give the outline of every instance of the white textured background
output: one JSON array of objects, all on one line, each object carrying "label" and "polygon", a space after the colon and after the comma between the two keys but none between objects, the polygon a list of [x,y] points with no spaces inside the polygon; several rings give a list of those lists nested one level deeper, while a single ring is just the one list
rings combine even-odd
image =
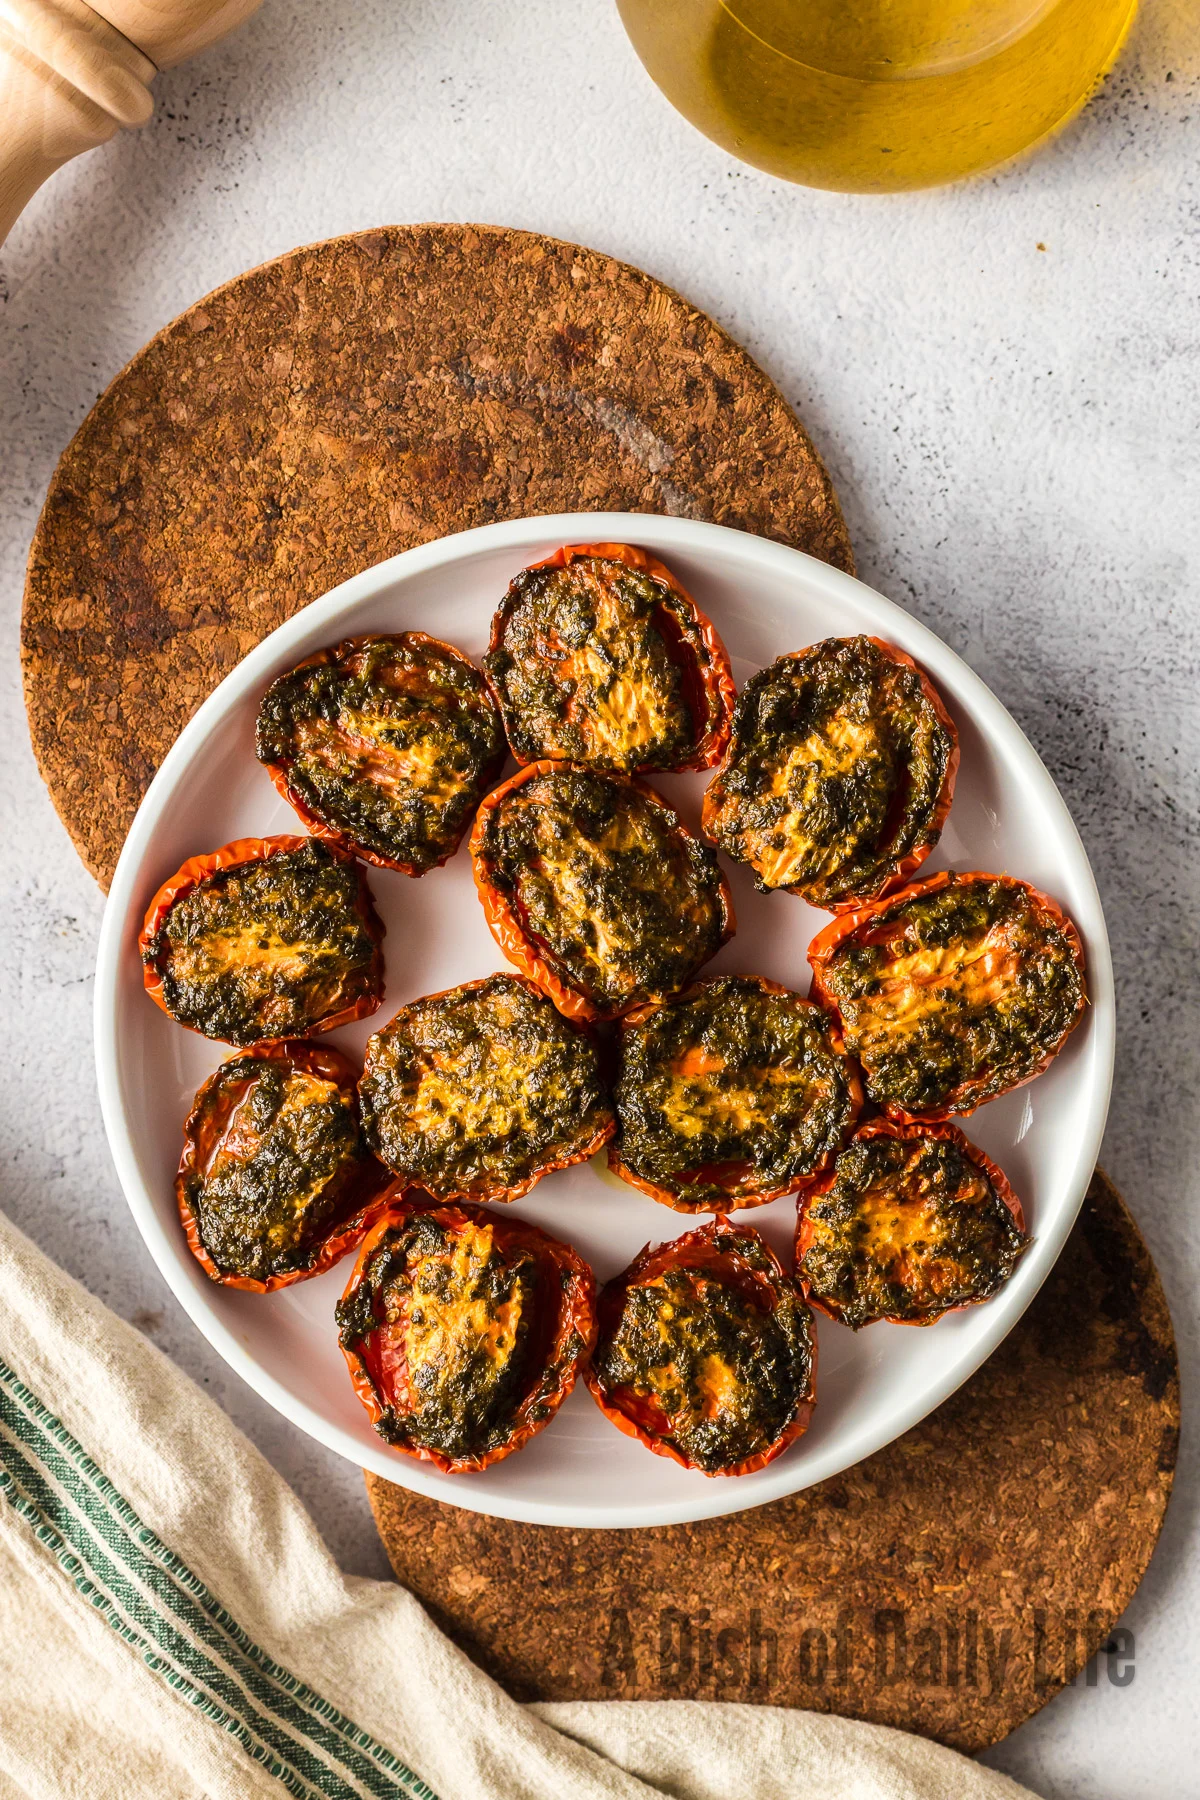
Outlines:
[{"label": "white textured background", "polygon": [[[1117,1078],[1103,1161],[1132,1203],[1166,1282],[1184,1362],[1185,1400],[1197,1370],[1200,1273],[1199,713],[1197,571],[1200,366],[1200,11],[1193,0],[1147,0],[1122,65],[1076,126],[1029,165],[952,190],[884,200],[794,190],[739,165],[695,134],[659,99],[626,44],[610,0],[534,0],[486,7],[464,0],[271,0],[237,39],[160,80],[154,123],[69,167],[38,197],[0,254],[0,756],[3,1063],[0,1204],[49,1252],[200,1379],[297,1487],[348,1568],[385,1573],[358,1474],[287,1426],[222,1366],[170,1298],[123,1207],[102,1135],[91,1068],[91,972],[102,898],[76,859],[34,772],[19,693],[17,636],[24,558],[55,459],[104,385],[155,330],[210,287],[296,244],[388,221],[477,220],[532,228],[590,244],[647,268],[708,310],[757,356],[810,426],[842,496],[863,577],[932,625],[982,674],[1022,723],[1064,790],[1091,854],[1112,931],[1121,1012]],[[1191,1800],[1200,1791],[1196,1627],[1200,1603],[1196,1447],[1188,1433],[1164,1538],[1126,1621],[1137,1633],[1134,1684],[1067,1691],[988,1758],[1054,1800]]]}]

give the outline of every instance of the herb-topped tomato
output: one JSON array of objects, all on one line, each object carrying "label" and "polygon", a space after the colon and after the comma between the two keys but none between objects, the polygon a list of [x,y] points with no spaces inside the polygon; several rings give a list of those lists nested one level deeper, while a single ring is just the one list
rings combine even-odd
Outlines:
[{"label": "herb-topped tomato", "polygon": [[947,1311],[990,1298],[1008,1281],[1027,1245],[1021,1206],[1000,1169],[952,1124],[901,1124],[876,1118],[860,1128],[841,1155],[826,1187],[801,1198],[796,1243],[796,1273],[813,1305],[856,1330],[879,1319],[916,1326],[932,1323]]},{"label": "herb-topped tomato", "polygon": [[499,974],[406,1004],[368,1044],[360,1093],[368,1137],[388,1167],[442,1198],[467,1197],[482,1201],[512,1201],[527,1192],[545,1173],[591,1157],[611,1136],[614,1119],[601,1073],[597,1047],[587,1032],[564,1018],[536,984],[516,975]]},{"label": "herb-topped tomato", "polygon": [[139,941],[146,988],[158,1005],[176,1021],[207,1036],[241,1046],[333,1028],[372,1013],[382,999],[383,965],[380,947],[383,934],[361,866],[339,848],[312,838],[284,836],[234,841],[209,855],[192,858],[161,888],[149,907]]},{"label": "herb-topped tomato", "polygon": [[353,638],[313,656],[273,682],[259,705],[255,748],[276,786],[316,835],[338,842],[366,860],[416,877],[446,861],[455,851],[480,798],[504,760],[505,748],[499,715],[482,675],[460,651],[422,632]]},{"label": "herb-topped tomato", "polygon": [[386,1184],[388,1175],[367,1151],[360,1128],[354,1071],[344,1057],[330,1047],[287,1040],[256,1045],[223,1063],[198,1091],[184,1129],[184,1149],[176,1181],[177,1203],[190,1247],[210,1277],[226,1285],[263,1292],[321,1273],[360,1240],[370,1219],[370,1204]]},{"label": "herb-topped tomato", "polygon": [[398,1201],[378,1219],[362,1246],[352,1278],[336,1311],[340,1340],[356,1391],[380,1435],[396,1449],[452,1473],[480,1470],[515,1452],[548,1423],[572,1389],[595,1337],[594,1278],[575,1250],[519,1219],[500,1217],[469,1203],[445,1204],[414,1198]]},{"label": "herb-topped tomato", "polygon": [[599,1337],[586,1380],[601,1409],[617,1427],[659,1454],[711,1476],[746,1474],[771,1463],[808,1426],[815,1397],[816,1340],[808,1305],[765,1241],[753,1229],[718,1220],[671,1242],[643,1250],[627,1270],[604,1286],[598,1305]]},{"label": "herb-topped tomato", "polygon": [[879,639],[860,636],[823,641],[801,652],[785,655],[750,679],[738,700],[729,749],[704,798],[704,833],[732,858],[752,865],[761,891],[783,889],[800,895],[815,906],[837,911],[873,898],[911,876],[937,843],[950,806],[959,757],[956,729],[933,685],[907,655]]},{"label": "herb-topped tomato", "polygon": [[1075,928],[1054,902],[1023,881],[980,872],[945,872],[831,922],[809,945],[814,996],[832,1009],[840,1021],[847,1048],[863,1066],[867,1094],[891,1116],[937,1118],[969,1112],[983,1102],[1031,1080],[1047,1066],[1081,1016],[1086,1003],[1082,946]]},{"label": "herb-topped tomato", "polygon": [[726,741],[735,693],[728,656],[714,628],[669,570],[642,550],[618,544],[568,546],[516,576],[494,618],[486,670],[500,704],[511,749],[520,763],[550,758],[615,771],[706,768],[716,761]]},{"label": "herb-topped tomato", "polygon": [[505,954],[549,993],[563,1012],[586,1019],[609,1018],[679,990],[734,930],[731,897],[714,854],[689,833],[666,802],[639,781],[562,764],[539,762],[528,766],[485,799],[470,841],[477,885],[494,936]]},{"label": "herb-topped tomato", "polygon": [[680,1212],[719,1211],[762,1204],[797,1190],[824,1170],[847,1136],[862,1104],[861,1084],[822,1008],[762,977],[719,977],[702,980],[663,1004],[625,1016],[619,1034],[619,1073],[614,1092],[619,1132],[608,1153],[609,1166],[626,1181]]}]

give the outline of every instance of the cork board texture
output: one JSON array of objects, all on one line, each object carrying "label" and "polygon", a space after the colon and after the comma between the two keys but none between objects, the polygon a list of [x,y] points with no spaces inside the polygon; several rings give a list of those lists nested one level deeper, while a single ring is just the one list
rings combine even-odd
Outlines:
[{"label": "cork board texture", "polygon": [[805,430],[759,367],[715,324],[662,284],[602,254],[529,233],[481,227],[430,225],[379,230],[307,247],[240,277],[176,319],[117,376],[62,455],[31,550],[22,627],[26,698],[36,756],[57,808],[90,871],[106,886],[135,809],[162,757],[200,702],[255,644],[290,615],[353,573],[425,540],[502,518],[590,508],[697,516],[777,538],[849,570],[853,561],[834,490]]},{"label": "cork board texture", "polygon": [[1021,1323],[975,1376],[918,1427],[857,1467],[792,1498],[720,1520],[633,1532],[587,1532],[518,1525],[447,1507],[368,1475],[368,1492],[395,1572],[475,1661],[522,1699],[717,1699],[828,1710],[922,1733],[970,1753],[997,1742],[1079,1674],[1131,1598],[1149,1560],[1170,1496],[1179,1424],[1178,1372],[1169,1313],[1153,1263],[1117,1191],[1098,1171],[1069,1245]]}]

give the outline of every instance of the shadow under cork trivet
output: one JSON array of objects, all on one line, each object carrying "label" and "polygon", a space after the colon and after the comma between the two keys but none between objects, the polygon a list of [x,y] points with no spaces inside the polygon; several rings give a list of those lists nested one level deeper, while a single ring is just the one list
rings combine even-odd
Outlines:
[{"label": "shadow under cork trivet", "polygon": [[469,1654],[521,1699],[709,1698],[802,1706],[899,1726],[974,1753],[1002,1739],[1074,1677],[1109,1633],[1145,1571],[1164,1517],[1174,1470],[1179,1420],[1178,1372],[1170,1318],[1155,1268],[1120,1195],[1099,1170],[1058,1265],[1020,1323],[979,1372],[920,1426],[854,1468],[790,1499],[722,1519],[635,1532],[559,1530],[501,1521],[442,1505],[368,1475],[370,1501],[395,1572]]},{"label": "shadow under cork trivet", "polygon": [[849,570],[853,560],[834,490],[805,430],[759,367],[716,324],[658,281],[601,253],[529,233],[488,227],[430,225],[382,229],[305,248],[239,277],[175,320],[112,382],[64,453],[47,496],[30,557],[22,632],[27,704],[35,753],[55,803],[88,868],[106,885],[138,802],[165,752],[200,702],[259,640],[304,605],[356,572],[424,540],[504,518],[576,510],[625,510],[706,518],[783,541]]}]

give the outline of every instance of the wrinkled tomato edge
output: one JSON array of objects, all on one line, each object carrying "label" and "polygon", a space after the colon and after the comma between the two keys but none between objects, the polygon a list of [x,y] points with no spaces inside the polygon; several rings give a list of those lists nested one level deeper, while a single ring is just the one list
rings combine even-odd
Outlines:
[{"label": "wrinkled tomato edge", "polygon": [[[998,881],[1023,889],[1031,898],[1035,910],[1062,932],[1067,941],[1081,977],[1081,999],[1074,1018],[1059,1041],[1042,1057],[1031,1073],[987,1098],[996,1099],[1033,1081],[1050,1065],[1081,1018],[1087,1005],[1085,956],[1078,930],[1057,902],[1030,883],[1015,877],[977,871],[943,871],[836,917],[812,939],[807,953],[812,973],[811,997],[828,1010],[844,1031],[844,1020],[834,996],[825,985],[824,976],[838,948],[865,925],[889,910],[903,906],[916,897],[931,894],[951,885]],[[914,1114],[892,1103],[881,1109],[896,1122],[931,1123],[968,1116],[976,1109],[974,1105],[944,1105]],[[967,1083],[954,1092],[968,1096]]]},{"label": "wrinkled tomato edge", "polygon": [[[247,838],[232,841],[209,854],[189,858],[158,890],[148,908],[138,940],[146,991],[164,1013],[185,1029],[197,1030],[171,1014],[164,999],[162,973],[158,966],[145,958],[147,951],[174,905],[215,873],[301,848],[308,840],[306,836],[282,835],[268,838]],[[386,930],[376,912],[364,872],[354,857],[338,844],[326,845],[337,859],[355,864],[357,875],[356,909],[375,946],[372,992],[342,1010],[310,1026],[315,1033],[331,1030],[374,1013],[383,1001],[383,971],[380,947]]]},{"label": "wrinkled tomato edge", "polygon": [[[526,573],[545,568],[567,567],[576,560],[595,558],[621,562],[666,587],[681,602],[708,654],[708,667],[702,665],[693,647],[680,631],[672,610],[663,603],[671,624],[665,634],[676,661],[682,665],[690,692],[703,696],[705,715],[704,728],[685,760],[670,764],[670,772],[705,770],[719,761],[729,741],[736,691],[729,655],[715,626],[676,577],[662,562],[639,548],[621,543],[565,545],[527,568]],[[507,594],[493,617],[489,653],[502,649],[513,600]]]},{"label": "wrinkled tomato edge", "polygon": [[[622,1160],[611,1144],[607,1154],[608,1169],[620,1179],[657,1202],[683,1215],[694,1216],[707,1213],[725,1217],[729,1212],[750,1210],[799,1192],[811,1181],[820,1178],[817,1174],[798,1178],[770,1188],[755,1188],[743,1195],[729,1195],[722,1204],[714,1198],[697,1201],[685,1200],[679,1190],[637,1175]],[[720,1186],[726,1179],[731,1185],[741,1181],[750,1165],[730,1163],[707,1166],[697,1172]]]},{"label": "wrinkled tomato edge", "polygon": [[[553,1334],[544,1357],[543,1369],[563,1357],[572,1334],[578,1336],[583,1346],[564,1366],[558,1384],[547,1394],[535,1385],[515,1413],[513,1432],[504,1443],[480,1457],[454,1458],[422,1447],[388,1444],[396,1453],[431,1463],[448,1474],[479,1472],[516,1452],[548,1425],[573,1389],[594,1348],[597,1330],[595,1277],[590,1267],[572,1247],[527,1221],[494,1215],[485,1207],[466,1202],[441,1202],[398,1180],[381,1198],[381,1206],[360,1246],[353,1271],[341,1299],[349,1300],[364,1282],[371,1257],[383,1237],[414,1214],[432,1213],[452,1229],[461,1229],[469,1222],[489,1224],[495,1239],[529,1249],[539,1260],[540,1267],[557,1271],[562,1292]],[[354,1347],[341,1346],[355,1393],[376,1428],[387,1412],[359,1351],[360,1339]],[[529,1416],[535,1409],[542,1415],[535,1419]]]},{"label": "wrinkled tomato edge", "polygon": [[[598,1338],[617,1319],[628,1288],[652,1280],[671,1266],[714,1267],[728,1280],[730,1254],[737,1255],[737,1244],[723,1248],[721,1240],[730,1237],[756,1240],[766,1252],[773,1272],[770,1277],[744,1266],[740,1286],[766,1292],[773,1306],[777,1305],[780,1287],[796,1285],[760,1234],[748,1225],[739,1225],[720,1217],[694,1231],[657,1246],[646,1245],[627,1268],[604,1285],[597,1303]],[[616,1428],[654,1453],[711,1477],[736,1477],[755,1472],[777,1459],[809,1426],[816,1401],[817,1335],[810,1327],[810,1362],[807,1389],[788,1425],[766,1449],[722,1470],[704,1471],[666,1440],[665,1436],[634,1420],[601,1386],[592,1358],[584,1372],[585,1381],[599,1408]]]},{"label": "wrinkled tomato edge", "polygon": [[[197,1168],[198,1137],[203,1126],[205,1102],[223,1071],[224,1063],[198,1089],[184,1126],[184,1147],[175,1181],[177,1207],[189,1248],[208,1276],[221,1285],[258,1293],[269,1292],[321,1274],[361,1242],[383,1202],[383,1190],[391,1184],[390,1174],[373,1156],[364,1156],[362,1171],[349,1182],[340,1217],[331,1224],[325,1236],[311,1246],[311,1260],[299,1269],[263,1280],[225,1273],[216,1265],[202,1243],[199,1221],[185,1193],[187,1179]],[[357,1098],[357,1078],[351,1063],[332,1046],[319,1046],[303,1040],[267,1040],[238,1051],[226,1062],[250,1057],[274,1061],[321,1079],[336,1082],[339,1088]]]},{"label": "wrinkled tomato edge", "polygon": [[[557,964],[539,951],[532,936],[526,932],[509,901],[499,892],[483,844],[489,815],[523,784],[558,769],[592,776],[598,772],[570,762],[544,759],[526,765],[484,798],[480,806],[469,843],[474,879],[491,933],[505,956],[549,995],[561,1013],[574,1020],[609,1021],[646,1003],[634,1002],[627,1008],[602,1009],[559,974]],[[637,778],[605,772],[604,778],[634,788],[668,814],[676,830],[688,837],[695,838],[672,808],[651,786]],[[734,935],[736,927],[731,888],[723,870],[719,870],[719,900],[721,912],[721,936],[710,956]]]},{"label": "wrinkled tomato edge", "polygon": [[[298,815],[310,834],[344,850],[357,859],[377,867],[393,870],[414,879],[443,866],[457,851],[466,832],[465,823],[454,842],[436,862],[420,867],[384,856],[361,843],[348,832],[323,820],[290,785],[289,773],[294,758],[262,763],[277,791]],[[421,631],[408,631],[397,633],[377,633],[355,636],[315,653],[274,679],[279,680],[308,668],[341,662],[366,646],[385,637],[416,641],[433,646],[467,666],[480,678],[482,702],[496,712],[503,740],[502,724],[490,686],[474,663],[455,646]],[[500,751],[479,777],[479,787],[484,788],[499,774],[508,753],[502,742]]]},{"label": "wrinkled tomato edge", "polygon": [[[462,1200],[481,1203],[508,1204],[522,1198],[546,1175],[589,1159],[608,1143],[616,1130],[616,1119],[610,1101],[608,1118],[584,1148],[541,1163],[533,1173],[519,1182],[507,1185],[496,1182],[486,1182],[471,1188],[448,1190],[427,1188],[440,1204]],[[486,986],[496,978],[495,974],[421,997],[400,1007],[383,1030],[389,1030],[401,1016],[416,1007],[451,996],[461,996]],[[541,986],[528,976],[514,969],[495,972],[527,987],[543,999],[553,1001]],[[595,1040],[587,1022],[569,1017],[566,1022],[582,1036]],[[370,1039],[366,1051],[370,1055]]]},{"label": "wrinkled tomato edge", "polygon": [[[730,1198],[727,1206],[717,1206],[711,1201],[685,1201],[679,1189],[635,1174],[621,1159],[617,1143],[610,1144],[607,1155],[608,1168],[623,1181],[678,1213],[695,1216],[706,1212],[724,1216],[731,1211],[746,1211],[795,1194],[803,1194],[823,1179],[853,1131],[865,1100],[857,1066],[846,1053],[837,1022],[826,1009],[776,982],[761,976],[731,977],[754,982],[762,993],[790,996],[806,1006],[814,1006],[822,1013],[827,1037],[835,1053],[845,1059],[851,1095],[851,1110],[840,1146],[826,1158],[818,1170],[776,1186],[752,1188],[748,1194]],[[622,1017],[618,1024],[621,1032],[637,1027],[659,1009],[685,1000],[694,989],[728,977],[701,977],[668,1001],[641,1005]],[[736,1171],[748,1165],[714,1165],[708,1179],[720,1182],[719,1169],[728,1169],[730,1182],[741,1180]]]},{"label": "wrinkled tomato edge", "polygon": [[[953,1143],[988,1179],[1011,1215],[1018,1230],[1028,1243],[1028,1233],[1022,1204],[1004,1173],[994,1161],[952,1123],[930,1120],[902,1121],[876,1116],[863,1124],[843,1148],[849,1149],[857,1140],[884,1137],[908,1141],[927,1139]],[[838,1321],[841,1314],[813,1292],[802,1270],[802,1262],[816,1235],[809,1211],[811,1204],[831,1187],[836,1177],[836,1165],[823,1176],[819,1185],[799,1197],[795,1241],[795,1276],[811,1307],[830,1318]],[[924,1329],[952,1311],[961,1311],[983,1302],[972,1300],[939,1311],[924,1319],[905,1318],[884,1313],[867,1323],[884,1322]]]}]

